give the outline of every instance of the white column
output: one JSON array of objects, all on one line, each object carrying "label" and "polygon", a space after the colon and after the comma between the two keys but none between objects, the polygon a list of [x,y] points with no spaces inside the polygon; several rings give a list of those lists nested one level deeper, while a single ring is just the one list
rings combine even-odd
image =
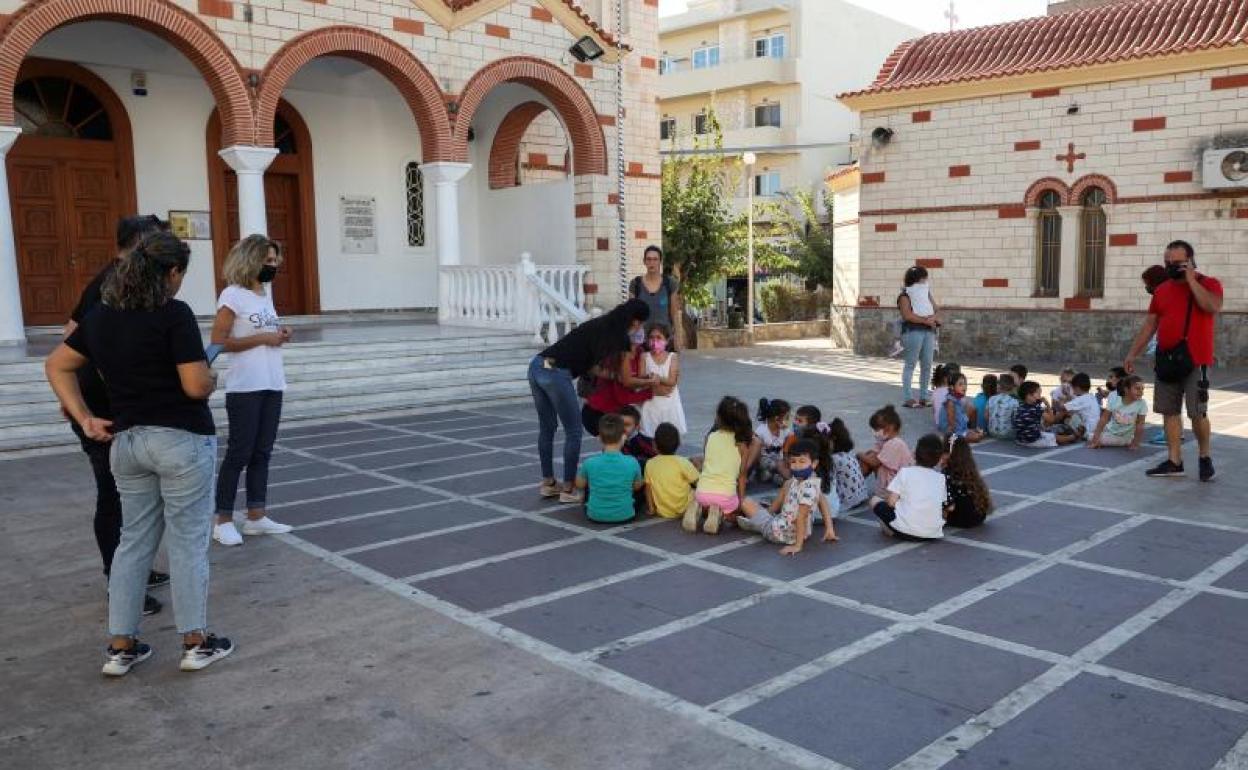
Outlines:
[{"label": "white column", "polygon": [[[0,188],[0,346],[24,345],[26,341],[24,327],[18,269],[18,257],[15,242],[10,202],[7,172]],[[4,162],[5,157],[22,130],[18,127],[0,126],[0,163]]]},{"label": "white column", "polygon": [[267,235],[267,218],[263,176],[265,171],[279,152],[276,148],[237,145],[219,150],[219,155],[236,174],[238,189],[239,233],[242,238],[254,234]]},{"label": "white column", "polygon": [[1074,297],[1078,294],[1080,244],[1079,240],[1082,208],[1077,206],[1062,206],[1057,209],[1062,218],[1061,251],[1059,282],[1060,291],[1059,296],[1064,299]]},{"label": "white column", "polygon": [[420,168],[425,179],[433,186],[436,218],[436,250],[439,266],[455,266],[461,264],[458,200],[458,182],[471,170],[471,164],[460,162],[433,162],[422,164]]}]

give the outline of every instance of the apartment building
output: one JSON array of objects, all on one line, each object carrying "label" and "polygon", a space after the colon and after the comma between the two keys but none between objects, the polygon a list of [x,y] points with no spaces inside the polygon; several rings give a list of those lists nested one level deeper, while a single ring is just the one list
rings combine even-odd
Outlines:
[{"label": "apartment building", "polygon": [[[924,32],[842,0],[690,0],[687,11],[659,19],[659,132],[664,156],[690,152],[699,138],[709,140],[709,111],[713,108],[723,133],[722,153],[738,207],[744,207],[749,184],[760,199],[799,189],[820,190],[827,169],[853,161],[854,136],[858,131],[858,116],[835,100],[836,95],[872,79],[887,55],[900,43]],[[739,158],[748,150],[757,156],[751,179],[747,179]]]}]

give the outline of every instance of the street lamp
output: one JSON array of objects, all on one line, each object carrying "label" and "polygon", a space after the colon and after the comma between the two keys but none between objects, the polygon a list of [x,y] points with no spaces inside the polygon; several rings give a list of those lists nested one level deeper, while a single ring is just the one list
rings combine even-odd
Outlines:
[{"label": "street lamp", "polygon": [[747,305],[746,309],[747,319],[747,326],[752,341],[754,329],[754,275],[755,271],[754,256],[753,199],[754,182],[753,171],[757,158],[754,152],[748,151],[743,154],[742,159],[747,169]]}]

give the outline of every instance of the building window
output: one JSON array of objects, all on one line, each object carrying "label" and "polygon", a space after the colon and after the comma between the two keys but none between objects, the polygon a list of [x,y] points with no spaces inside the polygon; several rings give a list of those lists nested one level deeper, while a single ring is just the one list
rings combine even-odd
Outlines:
[{"label": "building window", "polygon": [[764,126],[781,127],[781,108],[779,104],[763,104],[754,107],[754,126],[759,127]]},{"label": "building window", "polygon": [[778,195],[781,191],[781,176],[779,172],[772,171],[754,175],[754,194],[758,196],[773,196]]},{"label": "building window", "polygon": [[693,130],[696,135],[704,135],[710,132],[710,122],[708,113],[698,113],[693,116]]},{"label": "building window", "polygon": [[1106,249],[1106,214],[1103,205],[1108,201],[1105,192],[1100,188],[1092,187],[1083,195],[1080,225],[1080,294],[1084,296],[1102,296],[1104,289],[1104,276]]},{"label": "building window", "polygon": [[35,77],[20,82],[14,89],[13,97],[16,122],[24,135],[57,138],[109,141],[114,138],[107,112],[101,102],[86,88],[68,79],[60,77]]},{"label": "building window", "polygon": [[676,132],[676,118],[663,118],[660,122],[660,136],[661,140],[669,140],[675,138]]},{"label": "building window", "polygon": [[409,247],[424,247],[426,242],[425,211],[423,181],[423,176],[418,163],[413,161],[406,164],[405,171],[405,188],[407,231],[407,242]]},{"label": "building window", "polygon": [[784,58],[786,46],[786,37],[784,33],[778,33],[767,36],[756,38],[754,41],[754,54],[756,58]]},{"label": "building window", "polygon": [[1062,218],[1058,210],[1061,200],[1057,192],[1051,190],[1043,193],[1039,201],[1039,214],[1037,220],[1037,245],[1036,286],[1035,295],[1041,297],[1059,297]]},{"label": "building window", "polygon": [[658,66],[660,75],[673,73],[678,71],[678,60],[669,56],[663,56],[659,58]]},{"label": "building window", "polygon": [[720,59],[720,47],[717,45],[694,49],[692,59],[694,69],[703,69],[718,66]]}]

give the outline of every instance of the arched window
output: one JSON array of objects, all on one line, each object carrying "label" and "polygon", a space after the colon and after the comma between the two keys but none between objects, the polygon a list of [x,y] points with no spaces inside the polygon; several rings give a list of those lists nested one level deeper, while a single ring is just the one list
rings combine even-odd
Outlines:
[{"label": "arched window", "polygon": [[274,123],[274,147],[282,154],[297,154],[299,150],[293,128],[279,111],[275,116]]},{"label": "arched window", "polygon": [[1062,201],[1057,191],[1047,190],[1039,198],[1039,215],[1037,219],[1037,245],[1036,286],[1035,295],[1041,297],[1059,297],[1059,285],[1061,254],[1061,242],[1062,220],[1058,208]]},{"label": "arched window", "polygon": [[1102,296],[1104,288],[1104,279],[1106,248],[1106,217],[1104,205],[1107,201],[1107,195],[1101,188],[1091,187],[1084,194],[1081,201],[1080,240],[1080,282],[1079,291],[1082,296]]},{"label": "arched window", "polygon": [[41,77],[27,78],[14,88],[14,106],[17,122],[25,135],[107,141],[114,137],[108,115],[102,103],[87,89],[64,77]]},{"label": "arched window", "polygon": [[405,189],[407,232],[407,242],[409,247],[424,247],[426,240],[425,213],[423,183],[423,176],[418,162],[413,161],[407,163],[405,167]]}]

